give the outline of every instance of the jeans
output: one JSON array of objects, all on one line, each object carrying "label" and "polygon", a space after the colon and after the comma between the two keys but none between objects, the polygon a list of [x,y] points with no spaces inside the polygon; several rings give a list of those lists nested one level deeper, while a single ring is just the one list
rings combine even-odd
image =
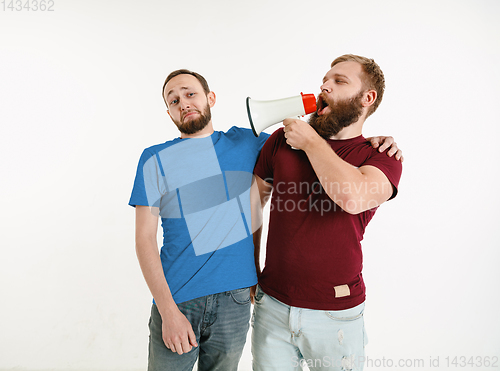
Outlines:
[{"label": "jeans", "polygon": [[192,369],[198,358],[198,371],[213,370],[227,371],[236,370],[244,347],[249,326],[250,314],[250,292],[249,287],[202,297],[178,304],[180,311],[185,315],[192,325],[198,345],[189,352],[180,355],[168,349],[165,345],[162,338],[162,319],[155,304],[153,304],[149,325],[150,331],[149,348],[148,371],[187,371]]},{"label": "jeans", "polygon": [[367,342],[363,319],[364,303],[346,310],[332,311],[326,311],[292,307],[285,304],[266,294],[257,285],[252,323],[252,343],[253,367],[254,371],[302,370],[301,364],[306,364],[310,370],[354,370],[358,371],[363,369],[364,361],[364,347]]}]

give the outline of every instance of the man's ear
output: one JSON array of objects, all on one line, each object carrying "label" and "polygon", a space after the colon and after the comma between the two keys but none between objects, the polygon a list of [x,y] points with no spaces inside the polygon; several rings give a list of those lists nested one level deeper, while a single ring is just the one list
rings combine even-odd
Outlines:
[{"label": "man's ear", "polygon": [[376,101],[377,97],[377,92],[374,90],[369,90],[364,93],[362,101],[362,106],[364,107],[368,107],[372,105]]},{"label": "man's ear", "polygon": [[216,101],[216,96],[214,92],[212,91],[210,91],[207,96],[207,98],[210,108],[211,108],[215,105]]},{"label": "man's ear", "polygon": [[173,119],[171,115],[169,110],[167,108],[167,112],[172,121],[173,121]]}]

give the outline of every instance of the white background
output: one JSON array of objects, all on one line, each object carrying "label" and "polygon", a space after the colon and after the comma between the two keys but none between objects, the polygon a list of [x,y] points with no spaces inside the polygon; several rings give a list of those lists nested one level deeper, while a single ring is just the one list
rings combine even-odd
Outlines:
[{"label": "white background", "polygon": [[[365,135],[394,135],[406,158],[398,198],[382,206],[366,231],[364,243],[367,303],[365,320],[370,342],[365,351],[374,365],[365,369],[383,369],[381,360],[425,360],[426,370],[439,356],[439,369],[447,369],[446,357],[500,356],[499,286],[498,197],[500,50],[499,1],[281,1],[139,1],[56,0],[52,12],[0,10],[0,156],[1,160],[0,341],[0,370],[146,370],[148,325],[151,298],[136,259],[134,247],[134,210],[127,205],[139,156],[145,147],[179,136],[162,102],[161,87],[169,71],[185,67],[202,73],[219,99],[212,112],[215,130],[225,130],[234,125],[248,127],[244,98],[275,99],[304,93],[318,93],[321,80],[335,57],[348,52],[375,58],[386,74],[387,90],[379,110],[365,123]],[[239,369],[249,370],[252,359],[248,342]]]}]

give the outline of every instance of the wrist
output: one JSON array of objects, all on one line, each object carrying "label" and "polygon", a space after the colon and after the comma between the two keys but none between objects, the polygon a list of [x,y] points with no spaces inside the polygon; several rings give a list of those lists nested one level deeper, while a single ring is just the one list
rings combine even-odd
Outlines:
[{"label": "wrist", "polygon": [[166,317],[170,317],[176,313],[177,312],[179,312],[179,309],[176,303],[172,300],[167,302],[161,303],[161,304],[156,301],[157,306],[160,314],[162,318],[166,316]]},{"label": "wrist", "polygon": [[303,149],[306,153],[320,148],[323,146],[327,145],[329,148],[328,144],[325,139],[324,139],[316,133],[316,135],[311,137],[310,139],[304,147]]}]

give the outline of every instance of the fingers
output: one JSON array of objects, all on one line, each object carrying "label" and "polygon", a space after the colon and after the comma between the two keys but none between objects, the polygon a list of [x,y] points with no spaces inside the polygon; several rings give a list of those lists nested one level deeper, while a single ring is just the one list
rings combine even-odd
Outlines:
[{"label": "fingers", "polygon": [[392,147],[387,151],[387,155],[390,157],[394,156],[395,159],[402,162],[404,161],[403,153],[401,149],[398,148],[396,143],[394,143]]},{"label": "fingers", "polygon": [[283,131],[286,137],[286,133],[292,130],[291,124],[292,126],[293,122],[293,121],[289,119],[283,121],[284,126]]},{"label": "fingers", "polygon": [[394,156],[395,159],[402,162],[404,161],[403,153],[402,150],[401,150],[396,147],[392,147],[387,153],[388,156],[390,157]]},{"label": "fingers", "polygon": [[382,137],[371,137],[366,139],[371,143],[373,148],[378,148],[380,144],[381,140],[379,139]]},{"label": "fingers", "polygon": [[288,140],[288,137],[292,131],[293,130],[291,126],[289,125],[287,126],[285,126],[283,130],[283,134],[286,140],[287,138]]},{"label": "fingers", "polygon": [[[397,151],[397,145],[394,140],[394,138],[389,136],[390,137],[385,137],[381,138],[382,142],[380,146],[379,147],[379,152],[383,152],[390,147],[392,147],[391,150],[395,148]],[[393,153],[389,156],[391,156],[395,153]]]},{"label": "fingers", "polygon": [[254,304],[255,304],[255,300],[254,300],[256,292],[256,285],[255,285],[251,287],[250,288],[250,293],[251,303]]},{"label": "fingers", "polygon": [[196,337],[192,329],[188,332],[188,336],[189,344],[193,347],[197,347],[198,345],[196,339]]},{"label": "fingers", "polygon": [[399,151],[399,149],[397,147],[396,143],[394,143],[394,147],[393,145],[388,151],[387,154],[390,158],[391,157]]},{"label": "fingers", "polygon": [[398,160],[402,162],[404,161],[404,156],[402,155],[402,151],[400,150],[398,150],[395,156],[396,160]]},{"label": "fingers", "polygon": [[187,336],[182,342],[181,341],[180,347],[176,347],[177,351],[178,354],[180,355],[184,353],[188,353],[192,348],[191,343],[190,345],[189,340]]},{"label": "fingers", "polygon": [[181,355],[187,353],[191,351],[193,347],[197,347],[198,346],[194,332],[191,329],[185,337],[174,340],[164,340],[165,346],[173,352]]},{"label": "fingers", "polygon": [[189,343],[187,336],[184,340],[185,341],[180,341],[180,340],[176,342],[165,343],[166,347],[172,351],[172,352],[177,353],[180,355],[187,353],[191,350],[193,346]]},{"label": "fingers", "polygon": [[388,148],[392,146],[395,146],[397,150],[397,148],[396,144],[394,142],[394,138],[390,136],[379,136],[375,137],[370,137],[366,139],[371,143],[371,144],[373,148],[378,148],[380,153],[384,151]]},{"label": "fingers", "polygon": [[398,147],[396,142],[395,142],[393,137],[389,136],[385,137],[382,136],[378,137],[366,138],[372,144],[373,148],[378,148],[379,152],[385,152],[388,148],[387,154],[389,157],[393,157],[397,160],[403,162],[404,158],[402,152]]}]

